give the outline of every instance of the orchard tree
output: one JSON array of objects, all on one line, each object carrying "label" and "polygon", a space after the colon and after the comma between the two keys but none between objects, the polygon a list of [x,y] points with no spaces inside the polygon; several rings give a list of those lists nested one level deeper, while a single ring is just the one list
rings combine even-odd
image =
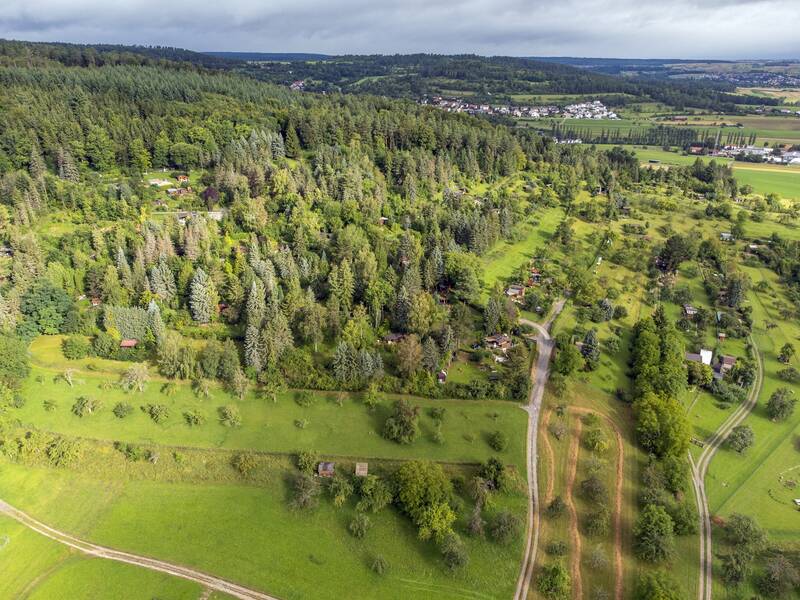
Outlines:
[{"label": "orchard tree", "polygon": [[642,511],[634,527],[635,545],[636,553],[639,558],[648,562],[657,563],[665,561],[674,555],[675,546],[673,521],[664,508],[658,505],[648,504]]},{"label": "orchard tree", "polygon": [[740,425],[733,428],[727,439],[727,443],[729,447],[740,454],[744,454],[748,448],[753,445],[755,438],[754,433],[751,427],[747,425]]},{"label": "orchard tree", "polygon": [[767,413],[771,420],[776,421],[786,421],[793,413],[796,402],[793,390],[784,387],[778,389],[772,393],[767,403]]}]

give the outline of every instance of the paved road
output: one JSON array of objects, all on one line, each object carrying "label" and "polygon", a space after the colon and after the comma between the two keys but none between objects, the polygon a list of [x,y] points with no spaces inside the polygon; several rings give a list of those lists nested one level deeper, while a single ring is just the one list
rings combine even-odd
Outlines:
[{"label": "paved road", "polygon": [[531,373],[532,384],[529,396],[529,401],[525,408],[529,415],[527,434],[527,476],[529,484],[527,538],[525,551],[515,593],[514,600],[526,600],[530,585],[538,547],[540,512],[539,508],[537,440],[538,436],[538,423],[542,400],[549,373],[549,365],[555,343],[549,336],[549,327],[564,307],[565,299],[560,299],[555,305],[551,316],[543,325],[521,318],[520,323],[536,328],[538,332],[537,341],[538,357]]},{"label": "paved road", "polygon": [[711,518],[705,488],[705,479],[710,462],[733,428],[739,425],[750,413],[756,404],[759,396],[763,380],[763,369],[762,358],[751,335],[750,342],[756,353],[756,378],[746,401],[739,406],[717,430],[709,440],[696,463],[689,452],[689,461],[691,465],[692,482],[697,502],[700,521],[700,577],[698,587],[698,600],[712,600],[713,586],[713,560],[711,534]]},{"label": "paved road", "polygon": [[204,573],[185,567],[146,557],[123,552],[84,541],[52,528],[36,520],[27,514],[0,500],[0,513],[12,518],[29,528],[44,536],[89,555],[134,565],[193,581],[210,589],[222,592],[241,600],[279,600],[274,597]]}]

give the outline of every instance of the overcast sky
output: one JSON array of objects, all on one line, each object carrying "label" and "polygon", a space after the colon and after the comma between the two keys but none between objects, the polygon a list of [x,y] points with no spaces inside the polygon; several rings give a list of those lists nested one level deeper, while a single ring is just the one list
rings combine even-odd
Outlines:
[{"label": "overcast sky", "polygon": [[411,52],[474,53],[487,55],[694,58],[753,58],[800,57],[800,0],[403,0],[37,0],[0,0],[0,37],[26,40],[166,45],[199,50],[346,53],[407,53]]}]

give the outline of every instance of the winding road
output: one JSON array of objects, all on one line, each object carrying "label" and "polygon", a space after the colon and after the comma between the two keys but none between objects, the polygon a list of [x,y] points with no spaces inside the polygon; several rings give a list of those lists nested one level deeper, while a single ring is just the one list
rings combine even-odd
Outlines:
[{"label": "winding road", "polygon": [[550,362],[555,344],[549,333],[550,327],[565,305],[565,299],[561,299],[555,303],[552,314],[544,324],[535,323],[526,319],[520,319],[521,323],[535,328],[539,332],[536,339],[538,356],[531,373],[532,384],[528,403],[524,408],[528,413],[527,446],[528,510],[527,535],[526,546],[520,574],[518,578],[514,600],[526,600],[529,590],[535,563],[538,546],[540,518],[538,480],[538,453],[537,448],[539,417],[544,392],[549,373]]},{"label": "winding road", "polygon": [[219,591],[241,600],[278,600],[277,598],[207,574],[189,568],[142,556],[123,552],[81,540],[61,531],[51,528],[5,502],[0,499],[0,514],[10,517],[32,530],[55,541],[91,556],[97,557],[138,566],[178,577],[198,583],[208,589]]},{"label": "winding road", "polygon": [[756,377],[747,399],[721,425],[708,441],[696,464],[690,452],[688,457],[691,465],[692,482],[697,502],[700,521],[700,575],[698,587],[698,600],[712,600],[713,586],[713,560],[711,536],[711,518],[705,488],[705,479],[710,462],[731,431],[747,417],[756,405],[763,381],[763,360],[751,335],[750,342],[755,351],[756,357]]}]

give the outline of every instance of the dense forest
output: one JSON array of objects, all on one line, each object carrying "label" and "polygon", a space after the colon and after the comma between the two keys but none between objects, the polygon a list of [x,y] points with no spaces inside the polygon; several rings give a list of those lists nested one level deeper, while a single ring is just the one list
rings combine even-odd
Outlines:
[{"label": "dense forest", "polygon": [[[417,54],[385,56],[341,56],[320,60],[298,61],[256,61],[236,68],[256,78],[285,85],[298,80],[305,80],[305,89],[312,91],[367,93],[416,99],[457,90],[478,101],[505,102],[514,103],[511,95],[564,94],[589,94],[601,97],[623,94],[640,100],[661,102],[680,110],[691,107],[726,112],[738,112],[737,104],[774,104],[774,100],[736,94],[734,85],[720,82],[670,81],[645,78],[615,77],[559,63],[509,57],[483,57],[472,55],[449,56]],[[624,97],[616,96],[614,103],[625,102]]]}]

